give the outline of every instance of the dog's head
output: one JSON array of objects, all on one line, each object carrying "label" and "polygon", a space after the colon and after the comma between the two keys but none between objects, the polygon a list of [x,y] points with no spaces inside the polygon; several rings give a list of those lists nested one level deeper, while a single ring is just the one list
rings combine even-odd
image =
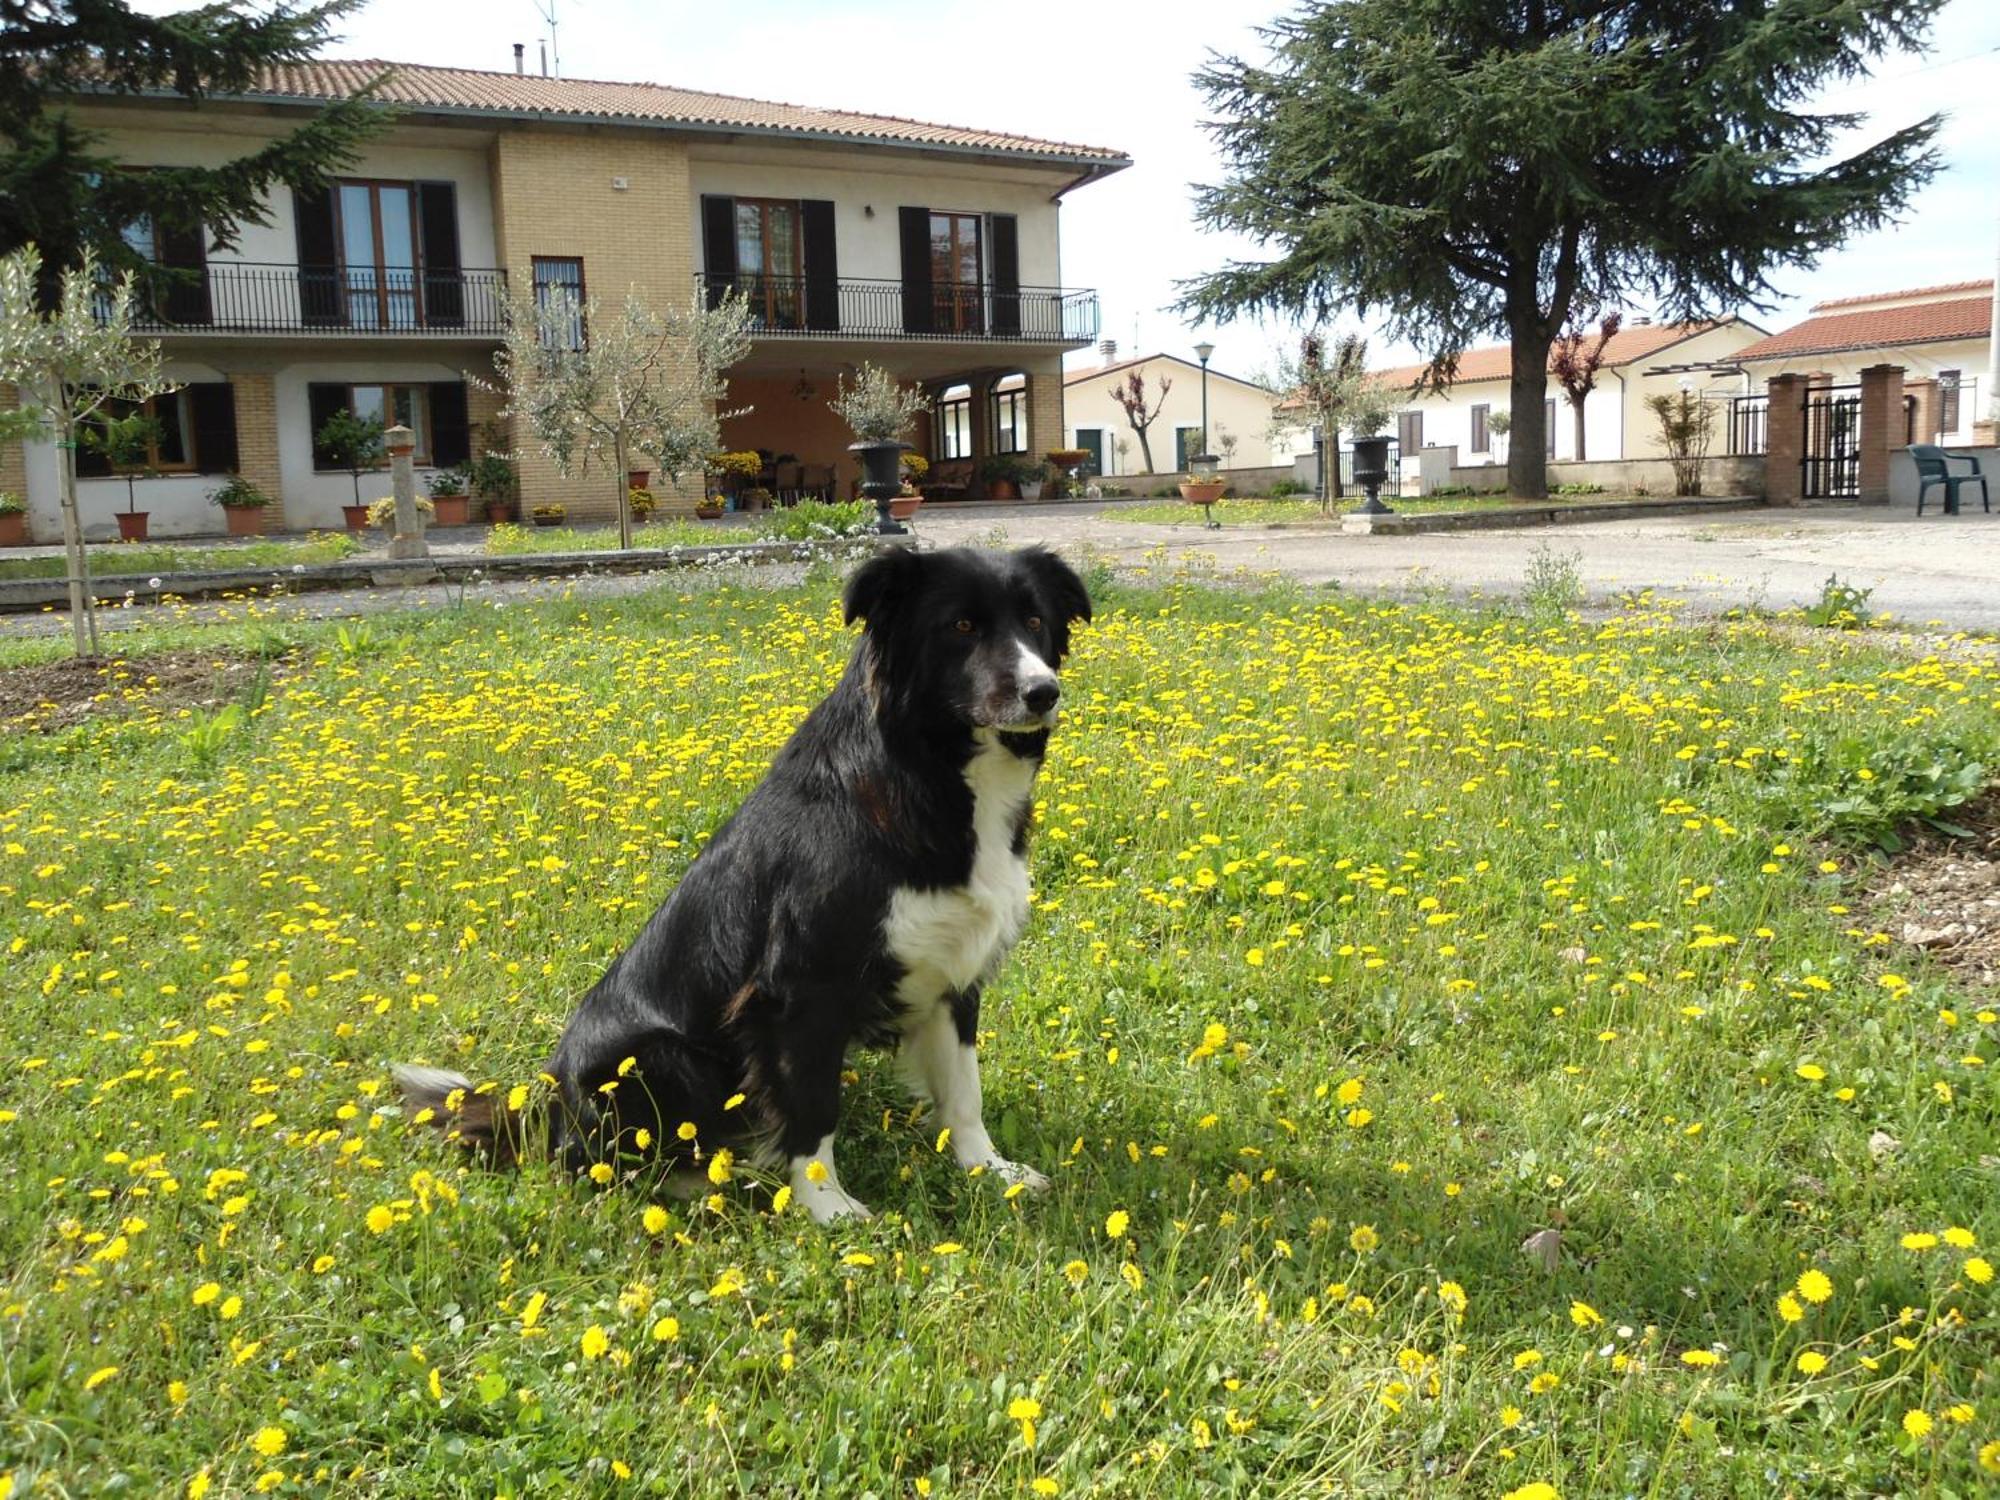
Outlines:
[{"label": "dog's head", "polygon": [[1060,692],[1057,672],[1069,648],[1070,626],[1091,616],[1089,596],[1077,574],[1055,554],[1035,546],[1010,553],[960,548],[926,553],[900,548],[885,552],[859,569],[848,582],[844,603],[847,621],[864,620],[864,639],[878,705],[890,714],[953,721],[966,727],[1026,735],[1045,733],[1055,722]]}]

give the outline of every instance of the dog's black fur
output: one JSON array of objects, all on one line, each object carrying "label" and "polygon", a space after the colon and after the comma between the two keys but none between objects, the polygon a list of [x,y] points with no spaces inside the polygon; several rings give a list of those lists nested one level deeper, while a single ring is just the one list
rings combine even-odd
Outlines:
[{"label": "dog's black fur", "polygon": [[[886,935],[897,892],[952,892],[974,880],[974,757],[1012,756],[1037,766],[1044,755],[1072,622],[1090,619],[1090,599],[1078,576],[1051,552],[895,551],[880,554],[853,574],[844,597],[846,619],[866,623],[840,684],[803,721],[760,784],[717,832],[637,938],[581,1001],[546,1068],[558,1085],[549,1145],[572,1170],[634,1151],[649,1132],[652,1156],[751,1148],[770,1164],[801,1164],[834,1133],[843,1060],[850,1046],[895,1044],[911,1023],[905,971]],[[507,1160],[521,1147],[519,1120],[459,1076],[411,1068],[402,1077],[410,1101],[437,1109],[465,1140]],[[980,1014],[977,982],[941,993],[961,1046],[972,1047]],[[1013,857],[1025,857],[1029,802],[1010,809]],[[696,1127],[692,1146],[679,1140],[682,1121]]]}]

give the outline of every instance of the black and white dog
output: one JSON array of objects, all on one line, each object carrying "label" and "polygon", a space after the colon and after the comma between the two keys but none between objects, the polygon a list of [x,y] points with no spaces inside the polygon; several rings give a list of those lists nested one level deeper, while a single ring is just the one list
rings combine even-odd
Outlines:
[{"label": "black and white dog", "polygon": [[[887,551],[857,570],[845,590],[845,618],[866,624],[843,678],[789,739],[764,780],[714,836],[646,927],[582,1000],[546,1069],[558,1084],[549,1144],[572,1170],[631,1154],[682,1161],[725,1145],[787,1175],[795,1198],[820,1222],[868,1211],[842,1188],[833,1157],[842,1068],[850,1045],[895,1046],[913,1086],[932,1101],[958,1163],[1040,1190],[1042,1174],[1001,1157],[984,1126],[976,1040],[982,991],[1021,932],[1030,909],[1026,851],[1033,787],[1054,725],[1071,624],[1091,618],[1090,598],[1076,573],[1052,553],[1033,548],[1012,553]],[[465,1142],[510,1162],[520,1151],[523,1123],[495,1090],[431,1068],[397,1070],[408,1102],[428,1107]]]}]

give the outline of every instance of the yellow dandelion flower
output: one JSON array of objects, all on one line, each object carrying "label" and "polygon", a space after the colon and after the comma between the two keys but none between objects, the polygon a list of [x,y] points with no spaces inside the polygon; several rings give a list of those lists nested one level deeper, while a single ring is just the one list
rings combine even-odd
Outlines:
[{"label": "yellow dandelion flower", "polygon": [[1543,1371],[1532,1379],[1529,1386],[1531,1393],[1538,1395],[1547,1393],[1560,1385],[1562,1379],[1555,1372]]},{"label": "yellow dandelion flower", "polygon": [[1811,1082],[1823,1081],[1827,1075],[1824,1068],[1814,1063],[1806,1062],[1798,1065],[1795,1071],[1799,1077]]},{"label": "yellow dandelion flower", "polygon": [[1829,1362],[1826,1356],[1814,1350],[1807,1350],[1800,1353],[1796,1361],[1796,1367],[1803,1373],[1809,1376],[1817,1375],[1826,1369]]},{"label": "yellow dandelion flower", "polygon": [[670,1217],[666,1210],[658,1204],[646,1206],[642,1214],[642,1224],[646,1232],[651,1235],[659,1235],[665,1231],[670,1221]]},{"label": "yellow dandelion flower", "polygon": [[1554,1486],[1546,1482],[1537,1481],[1505,1493],[1502,1500],[1560,1500],[1559,1494]]},{"label": "yellow dandelion flower", "polygon": [[1780,1296],[1777,1303],[1777,1310],[1782,1320],[1787,1323],[1796,1323],[1804,1317],[1804,1309],[1795,1296],[1788,1292]]},{"label": "yellow dandelion flower", "polygon": [[1121,1266],[1120,1275],[1134,1292],[1142,1291],[1145,1284],[1145,1277],[1140,1267],[1133,1263],[1127,1262]]},{"label": "yellow dandelion flower", "polygon": [[961,1243],[952,1241],[944,1241],[933,1246],[933,1253],[942,1256],[950,1256],[962,1253],[964,1247]]},{"label": "yellow dandelion flower", "polygon": [[707,1177],[711,1184],[718,1186],[728,1183],[732,1177],[733,1153],[727,1148],[720,1148],[711,1156],[707,1170]]},{"label": "yellow dandelion flower", "polygon": [[1932,1417],[1921,1409],[1913,1408],[1906,1411],[1901,1420],[1901,1428],[1912,1440],[1921,1439],[1930,1433],[1934,1425]]},{"label": "yellow dandelion flower", "polygon": [[[212,1485],[212,1478],[210,1472],[206,1467],[190,1478],[186,1490],[187,1500],[203,1500],[208,1494]],[[4,1496],[0,1496],[0,1500],[4,1500]]]},{"label": "yellow dandelion flower", "polygon": [[194,1306],[205,1306],[215,1301],[220,1294],[220,1287],[218,1283],[210,1281],[196,1287],[190,1297]]},{"label": "yellow dandelion flower", "polygon": [[1511,1429],[1518,1426],[1524,1418],[1524,1414],[1520,1408],[1511,1404],[1503,1407],[1499,1415],[1499,1420],[1503,1428]]},{"label": "yellow dandelion flower", "polygon": [[592,1324],[586,1329],[581,1338],[579,1347],[583,1358],[587,1361],[593,1361],[603,1357],[610,1347],[610,1339],[604,1328],[596,1324]]},{"label": "yellow dandelion flower", "polygon": [[1923,1252],[1935,1247],[1938,1243],[1938,1237],[1934,1234],[1926,1232],[1913,1232],[1902,1235],[1899,1242],[1904,1249],[1916,1252]]},{"label": "yellow dandelion flower", "polygon": [[1580,1301],[1572,1301],[1569,1311],[1570,1319],[1578,1328],[1588,1328],[1602,1325],[1604,1319],[1592,1306]]},{"label": "yellow dandelion flower", "polygon": [[1798,1276],[1795,1286],[1797,1293],[1808,1302],[1816,1305],[1824,1303],[1830,1299],[1834,1289],[1830,1279],[1822,1272],[1816,1269],[1809,1269]]},{"label": "yellow dandelion flower", "polygon": [[1349,1237],[1350,1248],[1359,1254],[1369,1254],[1376,1250],[1380,1243],[1379,1235],[1371,1223],[1354,1226]]},{"label": "yellow dandelion flower", "polygon": [[547,1297],[544,1292],[536,1291],[526,1301],[519,1316],[520,1329],[525,1334],[535,1330],[547,1302]]},{"label": "yellow dandelion flower", "polygon": [[1964,1262],[1963,1269],[1965,1275],[1974,1282],[1981,1285],[1989,1284],[1994,1279],[1994,1267],[1983,1257],[1971,1257]]},{"label": "yellow dandelion flower", "polygon": [[678,1339],[680,1334],[680,1325],[677,1319],[671,1316],[664,1316],[654,1322],[650,1331],[651,1339],[655,1342],[670,1342]]},{"label": "yellow dandelion flower", "polygon": [[1088,1264],[1080,1259],[1073,1259],[1064,1265],[1062,1273],[1072,1286],[1080,1286],[1088,1276]]},{"label": "yellow dandelion flower", "polygon": [[1359,1101],[1364,1091],[1363,1081],[1359,1078],[1349,1078],[1341,1083],[1335,1091],[1336,1102],[1343,1108],[1350,1107]]},{"label": "yellow dandelion flower", "polygon": [[1105,1225],[1105,1232],[1108,1238],[1115,1239],[1122,1237],[1126,1232],[1130,1222],[1128,1212],[1119,1208],[1108,1215]]},{"label": "yellow dandelion flower", "polygon": [[315,1258],[311,1266],[312,1273],[316,1275],[324,1274],[332,1269],[337,1263],[337,1258],[330,1254],[323,1253]]},{"label": "yellow dandelion flower", "polygon": [[770,1208],[773,1215],[781,1215],[785,1213],[792,1201],[793,1191],[789,1185],[782,1185],[773,1193]]},{"label": "yellow dandelion flower", "polygon": [[853,1251],[842,1256],[842,1264],[846,1266],[864,1268],[873,1267],[876,1263],[875,1257],[865,1252]]},{"label": "yellow dandelion flower", "polygon": [[85,1391],[94,1391],[118,1374],[121,1367],[114,1365],[97,1368],[84,1380],[83,1387]]},{"label": "yellow dandelion flower", "polygon": [[601,1186],[609,1185],[614,1179],[615,1175],[614,1169],[607,1163],[599,1162],[591,1165],[587,1175],[594,1184]]},{"label": "yellow dandelion flower", "polygon": [[260,1428],[250,1439],[250,1448],[264,1458],[274,1458],[285,1452],[288,1442],[288,1432],[282,1427],[273,1425]]},{"label": "yellow dandelion flower", "polygon": [[1962,1227],[1954,1226],[1943,1230],[1942,1238],[1947,1245],[1959,1249],[1970,1249],[1976,1245],[1976,1237],[1971,1230]]},{"label": "yellow dandelion flower", "polygon": [[1683,1352],[1680,1357],[1681,1362],[1689,1367],[1700,1368],[1714,1367],[1722,1363],[1721,1357],[1711,1350],[1694,1349]]},{"label": "yellow dandelion flower", "polygon": [[388,1206],[377,1204],[368,1210],[365,1221],[369,1233],[380,1235],[388,1231],[395,1223],[395,1214]]},{"label": "yellow dandelion flower", "polygon": [[2000,1438],[1986,1443],[1978,1450],[1977,1460],[1981,1469],[1993,1474],[2000,1474]]}]

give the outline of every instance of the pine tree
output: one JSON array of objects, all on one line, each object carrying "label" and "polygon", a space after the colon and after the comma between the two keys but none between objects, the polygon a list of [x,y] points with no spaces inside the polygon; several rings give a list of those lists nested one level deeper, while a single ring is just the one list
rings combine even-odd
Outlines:
[{"label": "pine tree", "polygon": [[61,271],[81,264],[87,252],[109,270],[159,280],[173,275],[149,263],[124,237],[131,226],[149,221],[160,232],[203,235],[210,249],[230,246],[244,224],[264,224],[267,194],[276,185],[312,190],[355,158],[356,146],[385,125],[388,113],[367,94],[333,102],[283,136],[216,167],[165,167],[124,163],[103,153],[97,136],[74,119],[73,106],[92,97],[171,96],[191,101],[252,89],[268,67],[305,60],[333,37],[332,26],[361,0],[299,5],[286,0],[262,10],[231,0],[159,16],[136,14],[124,0],[0,0],[0,256],[32,244],[41,252],[44,303],[52,306]]},{"label": "pine tree", "polygon": [[1935,115],[1842,157],[1834,149],[1860,116],[1809,108],[1821,88],[1861,78],[1885,52],[1921,47],[1944,0],[1349,0],[1310,4],[1266,29],[1268,61],[1219,58],[1196,77],[1210,104],[1226,177],[1196,194],[1203,226],[1247,235],[1275,251],[1272,260],[1238,262],[1184,285],[1180,310],[1205,322],[1253,311],[1286,314],[1314,323],[1360,312],[1428,353],[1430,386],[1448,384],[1458,355],[1478,336],[1503,333],[1511,345],[1513,436],[1508,463],[1510,492],[1528,499],[1546,494],[1544,399],[1551,342],[1574,312],[1648,295],[1674,320],[1770,304],[1773,271],[1810,262],[1855,232],[1890,223],[1936,169]]}]

